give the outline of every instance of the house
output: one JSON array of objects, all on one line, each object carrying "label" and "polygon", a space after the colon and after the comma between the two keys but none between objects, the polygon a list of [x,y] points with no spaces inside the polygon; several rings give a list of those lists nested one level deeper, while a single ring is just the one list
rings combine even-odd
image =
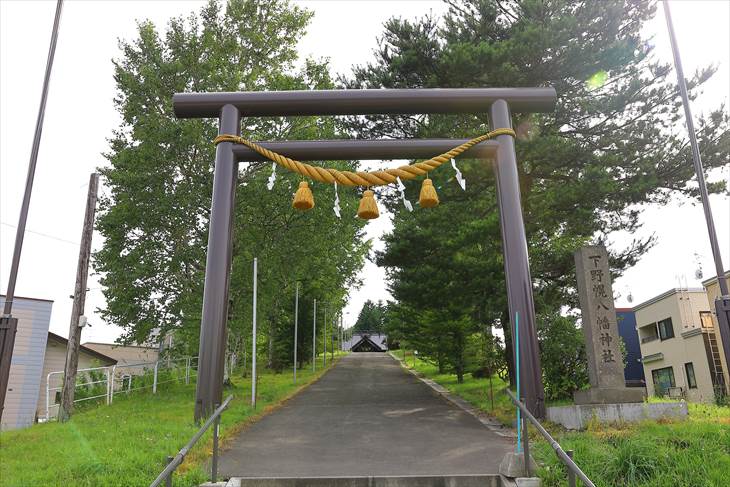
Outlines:
[{"label": "house", "polygon": [[142,346],[134,345],[124,345],[94,342],[85,342],[82,346],[100,353],[106,356],[111,357],[116,360],[119,366],[126,365],[131,365],[149,363],[157,361],[159,356],[159,347]]},{"label": "house", "polygon": [[[15,296],[13,304],[12,314],[18,321],[1,424],[0,429],[5,430],[16,429],[30,426],[35,422],[40,390],[42,386],[41,378],[43,370],[44,355],[48,337],[48,332],[53,301],[43,299],[27,298]],[[3,294],[0,298],[0,306],[4,306],[6,298]]]},{"label": "house", "polygon": [[638,335],[636,328],[636,319],[633,309],[629,308],[617,308],[616,311],[619,334],[623,340],[626,350],[626,361],[624,369],[625,382],[627,387],[645,387],[645,377],[641,359],[641,350]]},{"label": "house", "polygon": [[705,289],[671,289],[633,308],[635,317],[648,396],[667,396],[681,398],[694,402],[713,402],[717,394],[727,394],[727,368],[723,362],[714,358],[718,356],[719,336],[713,323],[709,304]]},{"label": "house", "polygon": [[378,332],[354,332],[350,338],[343,343],[343,350],[355,352],[383,352],[388,350],[386,335]]},{"label": "house", "polygon": [[[55,417],[57,413],[60,402],[63,374],[65,367],[68,340],[52,332],[48,332],[43,365],[43,372],[41,378],[41,386],[37,404],[37,417],[45,418],[48,411],[48,417]],[[79,352],[78,370],[116,365],[118,361],[112,357],[85,346],[81,344]],[[50,394],[47,404],[46,395],[47,389]]]}]

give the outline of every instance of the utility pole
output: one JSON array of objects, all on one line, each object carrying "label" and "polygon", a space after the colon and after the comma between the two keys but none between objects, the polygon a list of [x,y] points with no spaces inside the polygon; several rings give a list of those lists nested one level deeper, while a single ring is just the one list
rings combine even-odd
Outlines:
[{"label": "utility pole", "polygon": [[293,356],[294,360],[293,371],[293,378],[294,384],[296,384],[297,378],[297,356],[298,334],[298,311],[299,289],[299,284],[298,280],[296,284],[295,305],[295,316],[294,339],[294,347]]},{"label": "utility pole", "polygon": [[327,326],[327,306],[325,303],[324,315],[323,338],[323,368],[326,368],[326,358],[327,350],[326,345],[327,339],[327,330],[326,332]]},{"label": "utility pole", "polygon": [[315,297],[314,301],[313,324],[313,340],[312,363],[312,371],[316,373],[316,337],[317,339],[316,331],[316,327],[317,305],[317,301]]},{"label": "utility pole", "polygon": [[256,391],[257,375],[256,363],[257,355],[257,258],[254,258],[253,265],[253,300],[252,323],[252,378],[251,387],[252,393],[251,403],[253,408],[256,409],[257,389]]},{"label": "utility pole", "polygon": [[19,217],[12,260],[3,313],[0,317],[0,420],[4,409],[4,403],[12,359],[18,320],[12,316],[12,309],[19,265],[33,184],[39,149],[44,118],[51,71],[55,54],[63,0],[58,0],[57,3],[40,103],[35,129],[24,194]]},{"label": "utility pole", "polygon": [[90,177],[87,199],[77,270],[68,340],[61,402],[58,417],[59,421],[64,422],[69,420],[73,411],[73,405],[79,356],[81,329],[86,324],[81,321],[84,310],[87,288],[88,271],[91,251],[91,247],[98,190],[99,175],[93,172]]},{"label": "utility pole", "polygon": [[730,365],[730,294],[724,272],[718,240],[711,209],[700,153],[698,146],[682,65],[672,21],[669,3],[664,0],[664,9],[678,82],[679,89],[682,100],[691,146],[694,168],[696,174],[713,256],[715,265],[716,275],[720,292],[718,298],[715,302],[716,314],[723,346],[726,363]]}]

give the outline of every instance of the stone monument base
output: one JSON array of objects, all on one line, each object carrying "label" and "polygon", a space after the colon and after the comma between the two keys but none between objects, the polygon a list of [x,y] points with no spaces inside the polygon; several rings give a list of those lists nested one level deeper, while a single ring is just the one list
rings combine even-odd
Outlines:
[{"label": "stone monument base", "polygon": [[548,407],[546,411],[547,420],[561,425],[568,429],[577,430],[584,430],[589,422],[595,419],[602,423],[629,422],[636,422],[650,419],[655,420],[664,418],[669,419],[685,419],[688,414],[687,403],[683,402],[655,403],[640,403],[606,404],[597,404]]},{"label": "stone monument base", "polygon": [[643,388],[629,388],[625,387],[611,388],[603,388],[599,387],[574,392],[574,403],[578,405],[591,404],[610,404],[633,403],[643,402],[644,398],[644,392]]}]

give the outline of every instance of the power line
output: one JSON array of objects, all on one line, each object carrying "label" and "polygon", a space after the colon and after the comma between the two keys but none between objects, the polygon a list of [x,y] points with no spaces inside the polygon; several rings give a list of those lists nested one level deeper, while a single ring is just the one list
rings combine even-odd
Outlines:
[{"label": "power line", "polygon": [[[79,247],[80,243],[72,241],[51,235],[44,233],[26,229],[24,233],[30,233],[34,234],[55,240],[65,243],[74,245]],[[0,222],[3,225],[13,228],[17,228],[17,226],[4,222]]]}]

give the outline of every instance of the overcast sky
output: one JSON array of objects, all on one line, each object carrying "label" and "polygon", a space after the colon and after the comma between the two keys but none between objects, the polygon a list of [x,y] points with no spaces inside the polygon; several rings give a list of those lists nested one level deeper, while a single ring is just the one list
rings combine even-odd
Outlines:
[{"label": "overcast sky", "polygon": [[[108,149],[107,138],[120,122],[112,104],[115,91],[111,59],[119,56],[117,39],[136,37],[136,20],[148,19],[163,27],[169,18],[198,10],[203,1],[66,1],[63,12],[39,158],[16,295],[54,300],[50,331],[67,336],[78,251],[89,174],[106,160],[100,155]],[[0,291],[5,293],[39,99],[56,1],[0,1]],[[631,292],[635,304],[678,285],[678,278],[685,278],[689,287],[701,285],[694,275],[699,263],[706,278],[715,274],[701,206],[683,200],[664,207],[646,206],[642,219],[645,224],[638,236],[656,234],[659,243],[614,286],[621,295],[616,306],[627,306],[626,296]],[[368,62],[384,23],[391,15],[412,18],[430,12],[440,14],[446,10],[440,1],[412,1],[297,1],[315,12],[315,18],[300,44],[301,56],[329,57],[334,73],[349,73],[352,65]],[[673,1],[672,9],[686,73],[712,63],[720,68],[693,107],[695,116],[730,99],[730,1]],[[81,341],[114,341],[120,330],[104,324],[92,310],[105,305],[96,276],[90,276],[86,310],[93,328],[86,328]],[[383,272],[369,262],[360,274],[366,284],[353,293],[346,320],[351,325],[365,299],[387,299]],[[723,194],[711,197],[725,268],[730,267],[730,199]],[[645,27],[645,35],[654,39],[659,58],[671,61],[671,52],[661,9],[659,15]],[[391,226],[387,217],[383,216],[367,226],[368,235],[379,249],[379,236]],[[623,246],[635,236],[616,235],[614,245]],[[712,177],[730,179],[730,164]],[[101,245],[100,235],[94,234],[94,249]]]}]

